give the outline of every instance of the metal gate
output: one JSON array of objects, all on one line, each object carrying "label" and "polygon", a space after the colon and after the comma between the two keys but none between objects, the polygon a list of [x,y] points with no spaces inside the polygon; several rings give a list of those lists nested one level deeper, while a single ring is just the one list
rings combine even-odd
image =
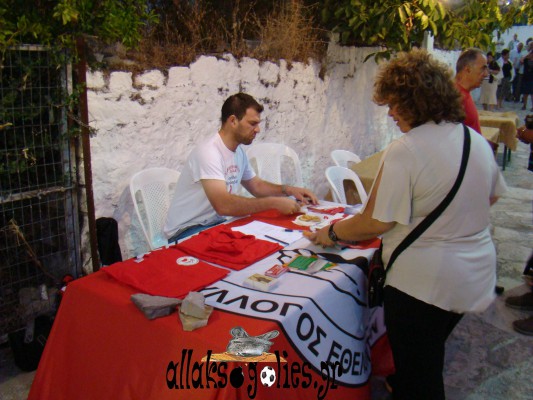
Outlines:
[{"label": "metal gate", "polygon": [[56,304],[57,290],[63,277],[67,274],[77,277],[81,269],[79,224],[77,194],[77,180],[75,171],[76,139],[69,133],[67,116],[71,89],[71,70],[64,53],[60,53],[38,46],[23,46],[6,52],[0,65],[0,335],[22,328],[29,320],[41,313],[52,312]]}]

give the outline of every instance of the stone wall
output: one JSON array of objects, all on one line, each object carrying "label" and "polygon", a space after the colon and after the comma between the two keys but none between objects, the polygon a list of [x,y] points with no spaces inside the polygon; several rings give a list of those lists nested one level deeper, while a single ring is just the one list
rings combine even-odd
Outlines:
[{"label": "stone wall", "polygon": [[[321,77],[320,66],[317,62],[287,64],[283,59],[279,63],[263,62],[247,58],[238,61],[229,54],[219,58],[202,56],[188,67],[175,67],[165,71],[150,71],[134,76],[128,72],[114,72],[107,76],[97,70],[87,75],[90,125],[98,132],[91,140],[93,182],[96,217],[114,217],[119,223],[120,243],[124,258],[128,258],[148,250],[133,208],[128,185],[131,175],[145,168],[159,166],[180,169],[194,145],[218,131],[221,105],[228,96],[239,91],[247,92],[265,106],[261,131],[255,141],[284,143],[293,148],[300,157],[305,185],[315,191],[320,198],[324,197],[328,190],[323,171],[332,164],[330,150],[341,148],[351,150],[364,158],[382,149],[400,133],[391,119],[387,117],[387,107],[377,107],[371,100],[374,77],[378,67],[372,59],[363,63],[364,57],[376,50],[371,48],[350,48],[330,45],[325,75]],[[434,54],[453,66],[457,57],[456,53],[438,52]]]}]

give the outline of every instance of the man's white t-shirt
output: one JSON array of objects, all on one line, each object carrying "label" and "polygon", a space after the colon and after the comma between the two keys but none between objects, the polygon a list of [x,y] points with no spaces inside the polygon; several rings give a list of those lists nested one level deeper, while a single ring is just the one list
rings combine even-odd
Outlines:
[{"label": "man's white t-shirt", "polygon": [[[399,255],[387,275],[386,283],[420,300],[445,310],[459,312],[480,311],[486,308],[494,298],[494,289],[496,282],[496,252],[489,232],[490,212],[489,198],[502,195],[506,187],[490,147],[482,136],[470,130],[471,150],[463,182],[452,202],[438,218],[418,239]],[[382,176],[372,217],[383,222],[397,222],[394,228],[383,235],[383,259],[386,264],[392,252],[411,230],[427,216],[446,196],[456,180],[461,162],[464,138],[462,125],[449,123],[427,123],[410,131],[389,145],[381,161]]]},{"label": "man's white t-shirt", "polygon": [[218,133],[196,147],[188,158],[178,181],[174,195],[170,205],[164,229],[165,236],[170,239],[178,230],[195,225],[208,225],[222,218],[215,212],[204,191],[200,180],[205,179],[225,180],[227,192],[235,194],[239,192],[241,180],[250,180],[256,175],[248,162],[247,156],[241,146],[238,146],[235,152],[228,149],[223,142]]},{"label": "man's white t-shirt", "polygon": [[524,66],[521,62],[520,64],[520,58],[526,54],[523,50],[519,53],[516,48],[515,50],[510,51],[510,55],[509,60],[510,60],[512,64],[514,69],[518,71],[519,74],[523,74]]}]

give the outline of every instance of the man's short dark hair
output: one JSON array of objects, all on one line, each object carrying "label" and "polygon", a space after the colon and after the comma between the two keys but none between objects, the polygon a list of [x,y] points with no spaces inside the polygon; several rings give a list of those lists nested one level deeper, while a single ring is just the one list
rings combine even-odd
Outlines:
[{"label": "man's short dark hair", "polygon": [[504,56],[508,54],[509,54],[509,50],[507,49],[503,49],[501,53],[502,56]]},{"label": "man's short dark hair", "polygon": [[479,54],[483,55],[483,51],[477,48],[470,48],[465,50],[464,50],[459,57],[456,64],[456,73],[458,73],[462,71],[467,66],[473,64],[476,60]]},{"label": "man's short dark hair", "polygon": [[245,116],[247,108],[252,108],[260,114],[263,110],[263,106],[258,103],[253,97],[245,93],[238,93],[229,97],[224,103],[222,107],[221,114],[221,121],[223,125],[231,115],[235,115],[239,121]]}]

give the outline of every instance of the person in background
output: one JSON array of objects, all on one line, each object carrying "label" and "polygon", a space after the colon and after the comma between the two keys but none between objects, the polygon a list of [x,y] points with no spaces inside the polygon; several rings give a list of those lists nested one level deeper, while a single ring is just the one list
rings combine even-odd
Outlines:
[{"label": "person in background", "polygon": [[[533,252],[527,262],[523,274],[524,281],[531,289],[524,294],[517,296],[508,297],[505,301],[506,306],[523,311],[533,311]],[[530,154],[527,169],[533,172],[533,120],[527,115],[525,122],[525,124],[517,129],[517,137],[524,143],[530,146]],[[513,321],[513,327],[515,331],[529,336],[533,336],[533,316],[530,317]]]},{"label": "person in background", "polygon": [[510,51],[510,61],[513,65],[515,74],[514,73],[514,78],[512,82],[512,94],[513,94],[512,98],[515,102],[519,102],[521,95],[520,96],[521,83],[523,72],[523,64],[519,63],[522,56],[523,44],[522,42],[519,42],[516,47],[517,48]]},{"label": "person in background", "polygon": [[487,64],[489,73],[488,77],[484,79],[481,85],[480,96],[479,101],[482,105],[484,110],[492,111],[497,104],[497,90],[499,82],[502,77],[501,68],[495,60],[493,56],[492,52],[488,52],[486,58],[487,56]]},{"label": "person in background", "polygon": [[[290,214],[298,212],[301,204],[315,204],[319,201],[314,193],[304,188],[274,184],[263,180],[256,176],[249,163],[242,145],[250,145],[260,131],[261,114],[263,107],[251,96],[242,92],[231,96],[224,102],[221,112],[221,128],[217,133],[193,149],[181,173],[167,216],[164,232],[170,243],[225,220],[222,216],[243,216],[273,208],[283,214]],[[238,195],[241,183],[255,198],[249,198]]]},{"label": "person in background", "polygon": [[[508,297],[505,301],[506,306],[523,311],[533,311],[533,252],[527,262],[523,273],[524,279],[530,288],[530,290],[524,294],[519,296],[514,296]],[[529,336],[533,336],[533,316],[531,316],[526,318],[513,321],[513,329],[518,332]]]},{"label": "person in background", "polygon": [[497,34],[497,38],[495,42],[494,41],[495,51],[495,59],[498,60],[500,58],[505,45],[505,43],[503,39],[501,38],[501,34],[498,30]]},{"label": "person in background", "polygon": [[512,64],[509,59],[510,53],[508,49],[503,49],[501,55],[501,71],[503,76],[497,91],[497,108],[501,109],[503,106],[503,101],[509,99],[511,91],[511,83],[513,79],[514,75],[514,69]]},{"label": "person in background", "polygon": [[466,115],[463,122],[477,132],[481,134],[481,130],[478,112],[470,93],[473,90],[480,87],[484,79],[489,75],[486,57],[480,49],[474,48],[470,48],[463,51],[459,57],[456,64],[456,70],[455,83],[462,96],[462,104]]},{"label": "person in background", "polygon": [[[439,218],[410,246],[400,254],[386,277],[384,299],[385,322],[396,371],[392,384],[393,398],[397,400],[440,400],[445,398],[443,372],[445,341],[465,312],[481,312],[493,301],[496,278],[496,254],[489,227],[490,207],[507,188],[490,148],[482,136],[469,129],[471,144],[469,159],[464,178],[456,196]],[[423,50],[413,50],[408,53],[401,53],[381,68],[374,84],[374,102],[388,107],[390,116],[404,135],[390,144],[385,150],[374,185],[361,213],[312,233],[304,233],[309,240],[318,246],[334,246],[337,241],[359,241],[382,235],[383,261],[386,266],[394,249],[447,195],[457,177],[462,158],[464,138],[462,99],[454,84],[451,70]],[[477,76],[484,76],[484,65],[479,65]]]},{"label": "person in background", "polygon": [[525,124],[517,129],[517,138],[524,143],[530,146],[530,155],[527,169],[533,172],[533,115],[527,115],[525,119]]},{"label": "person in background", "polygon": [[516,48],[519,42],[518,37],[519,36],[515,33],[513,36],[513,38],[508,44],[508,46],[507,46],[510,51]]},{"label": "person in background", "polygon": [[522,78],[521,87],[520,93],[522,94],[523,103],[522,110],[526,110],[527,106],[528,100],[529,95],[533,95],[533,41],[529,41],[527,52],[527,54],[520,59],[520,63],[522,64],[524,69]]}]

